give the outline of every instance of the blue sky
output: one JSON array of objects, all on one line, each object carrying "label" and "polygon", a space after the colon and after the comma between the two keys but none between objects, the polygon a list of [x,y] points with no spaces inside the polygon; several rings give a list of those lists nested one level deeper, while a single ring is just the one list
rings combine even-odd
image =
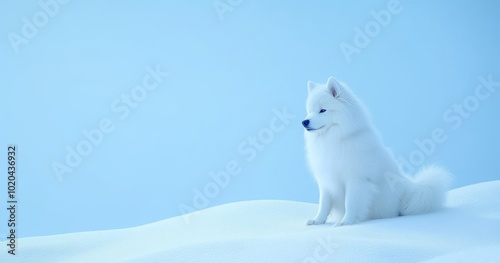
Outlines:
[{"label": "blue sky", "polygon": [[[306,81],[324,82],[332,75],[348,84],[366,104],[386,144],[400,158],[417,161],[418,143],[428,142],[434,130],[440,129],[446,138],[424,156],[423,164],[435,163],[445,166],[456,175],[454,187],[500,179],[495,165],[499,162],[498,116],[500,104],[498,91],[481,88],[479,100],[475,89],[484,79],[500,83],[500,35],[498,30],[500,5],[495,1],[353,1],[349,3],[294,1],[286,4],[263,1],[220,2],[204,1],[70,1],[63,3],[42,0],[41,3],[58,3],[45,8],[37,1],[3,1],[0,6],[1,85],[6,94],[0,112],[4,125],[0,133],[1,145],[18,144],[18,166],[19,232],[22,237],[134,226],[182,214],[178,205],[194,207],[193,198],[206,188],[214,197],[200,203],[202,208],[235,201],[261,199],[280,199],[317,202],[317,190],[304,159],[303,130],[300,123],[305,114]],[[57,176],[52,166],[56,162],[64,164],[70,148],[75,149],[86,140],[85,133],[98,129],[102,120],[113,126],[71,172]],[[342,42],[356,48],[357,28],[368,35],[369,43],[347,59],[341,49]],[[157,69],[166,73],[156,89],[140,91],[144,78],[154,79],[150,72]],[[229,169],[234,172],[226,186],[215,188],[212,174]],[[143,97],[132,107],[122,99],[132,94]],[[390,20],[383,26],[373,14],[391,14]],[[35,24],[36,33],[26,38],[26,22]],[[115,106],[126,106],[130,112],[125,118]],[[12,44],[12,35],[25,38],[25,43]],[[219,15],[213,4],[228,8]],[[279,119],[284,112],[291,116]],[[1,224],[0,233],[8,230]],[[5,202],[5,194],[1,194],[0,201]],[[0,154],[6,159],[6,149]]]}]

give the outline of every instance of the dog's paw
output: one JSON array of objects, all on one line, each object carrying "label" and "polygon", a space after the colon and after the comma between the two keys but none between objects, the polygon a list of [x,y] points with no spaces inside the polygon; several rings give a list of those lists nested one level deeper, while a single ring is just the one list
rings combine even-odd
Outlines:
[{"label": "dog's paw", "polygon": [[339,227],[347,225],[351,225],[350,224],[343,222],[336,222],[338,223],[334,223],[333,226],[335,227]]},{"label": "dog's paw", "polygon": [[323,221],[312,219],[311,219],[307,221],[306,224],[307,225],[318,225],[323,224],[325,223],[324,219]]},{"label": "dog's paw", "polygon": [[334,227],[344,226],[356,224],[356,223],[358,223],[353,220],[341,220],[343,221],[334,224]]}]

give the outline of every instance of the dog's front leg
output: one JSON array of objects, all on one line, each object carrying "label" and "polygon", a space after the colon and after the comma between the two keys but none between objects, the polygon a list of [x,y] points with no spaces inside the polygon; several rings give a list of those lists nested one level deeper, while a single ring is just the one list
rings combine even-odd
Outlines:
[{"label": "dog's front leg", "polygon": [[367,217],[369,213],[369,207],[372,202],[373,195],[376,191],[376,187],[369,182],[356,181],[351,182],[353,183],[348,184],[346,188],[345,207],[345,213],[343,218],[340,223],[337,223],[337,226],[346,225],[352,225],[352,224],[367,220]]},{"label": "dog's front leg", "polygon": [[332,202],[330,194],[328,191],[320,189],[320,195],[318,212],[315,218],[307,221],[307,225],[316,225],[323,224],[325,223],[327,218],[331,211],[332,207]]}]

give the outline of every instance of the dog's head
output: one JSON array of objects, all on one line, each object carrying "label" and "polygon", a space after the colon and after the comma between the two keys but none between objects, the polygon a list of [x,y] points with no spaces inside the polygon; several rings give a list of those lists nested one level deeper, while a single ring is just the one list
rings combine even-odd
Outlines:
[{"label": "dog's head", "polygon": [[345,109],[349,102],[348,103],[349,92],[345,86],[334,78],[330,77],[326,84],[320,84],[309,81],[308,84],[308,96],[306,104],[307,115],[306,119],[302,121],[302,124],[308,132],[317,132],[319,133],[327,130],[333,126],[340,125],[344,116]]}]

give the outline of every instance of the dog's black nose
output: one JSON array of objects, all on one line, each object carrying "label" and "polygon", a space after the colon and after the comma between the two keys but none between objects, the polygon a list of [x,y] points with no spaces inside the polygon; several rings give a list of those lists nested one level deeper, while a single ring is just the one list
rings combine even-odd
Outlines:
[{"label": "dog's black nose", "polygon": [[306,119],[307,120],[302,121],[302,125],[305,127],[307,127],[309,125],[310,121]]}]

